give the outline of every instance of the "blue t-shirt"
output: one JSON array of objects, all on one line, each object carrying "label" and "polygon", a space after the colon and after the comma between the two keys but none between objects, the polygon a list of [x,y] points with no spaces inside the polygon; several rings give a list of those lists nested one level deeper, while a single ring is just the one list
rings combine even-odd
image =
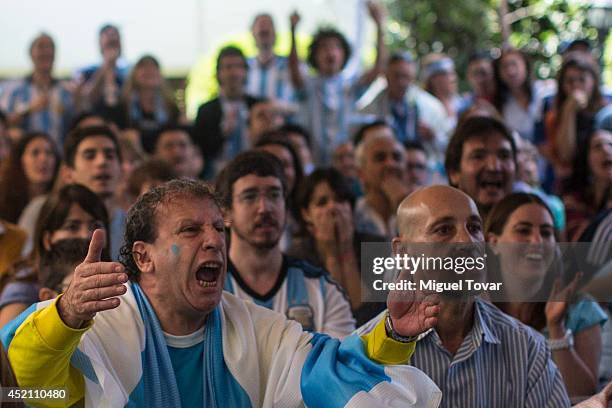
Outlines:
[{"label": "blue t-shirt", "polygon": [[[565,317],[565,328],[571,330],[574,335],[579,332],[594,326],[597,325],[603,326],[609,318],[606,313],[592,297],[585,295],[580,295],[579,300],[570,305]],[[548,340],[549,336],[547,328],[543,328],[542,333]]]},{"label": "blue t-shirt", "polygon": [[581,331],[596,325],[603,326],[608,319],[607,315],[605,312],[594,299],[585,297],[570,306],[566,319],[566,328],[572,330],[573,333],[577,333]]},{"label": "blue t-shirt", "polygon": [[165,337],[168,344],[167,348],[169,353],[170,359],[174,370],[182,407],[186,407],[203,408],[203,380],[203,355],[204,349],[203,329],[195,333],[187,336],[172,336],[165,333]]}]

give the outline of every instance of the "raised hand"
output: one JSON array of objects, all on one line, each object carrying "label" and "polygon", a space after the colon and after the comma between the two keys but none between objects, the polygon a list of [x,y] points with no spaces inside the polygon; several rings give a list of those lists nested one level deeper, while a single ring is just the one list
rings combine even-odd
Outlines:
[{"label": "raised hand", "polygon": [[384,10],[383,6],[379,3],[374,1],[368,1],[367,6],[369,14],[376,24],[381,25],[383,21],[384,17]]},{"label": "raised hand", "polygon": [[383,192],[387,198],[392,208],[397,208],[404,198],[408,195],[410,191],[404,180],[404,175],[403,173],[392,170],[385,172],[385,173],[380,185]]},{"label": "raised hand", "polygon": [[582,275],[581,273],[577,273],[572,281],[565,288],[561,289],[559,279],[555,279],[551,293],[545,307],[545,313],[547,325],[551,335],[553,338],[561,337],[565,334],[563,328],[563,319],[566,313],[568,306],[572,299]]},{"label": "raised hand", "polygon": [[352,250],[353,246],[354,232],[354,226],[351,207],[347,205],[340,205],[333,209],[333,215],[335,226],[335,234],[339,251],[341,256],[346,250]]},{"label": "raised hand", "polygon": [[331,257],[337,255],[337,241],[335,226],[335,221],[331,210],[314,213],[312,220],[312,232],[318,247],[322,252],[323,258]]},{"label": "raised hand", "polygon": [[578,109],[585,109],[588,105],[588,97],[587,93],[582,90],[575,90],[571,95]]},{"label": "raised hand", "polygon": [[112,66],[113,70],[118,59],[120,55],[120,50],[118,47],[112,46],[107,46],[102,52],[103,59],[105,66],[111,68]]},{"label": "raised hand", "polygon": [[73,278],[68,288],[57,304],[59,314],[64,323],[70,327],[77,329],[82,327],[84,323],[92,319],[97,312],[116,308],[120,303],[118,296],[123,295],[127,289],[124,284],[128,279],[123,266],[116,262],[101,262],[101,254],[105,244],[105,230],[97,229],[93,234],[85,260],[75,268]]},{"label": "raised hand", "polygon": [[297,11],[296,9],[290,16],[290,26],[292,30],[295,30],[301,19],[301,17]]},{"label": "raised hand", "polygon": [[399,335],[407,337],[416,336],[434,327],[437,323],[437,317],[440,311],[440,302],[439,295],[435,294],[426,294],[420,291],[391,291],[387,300],[387,305],[394,329]]}]

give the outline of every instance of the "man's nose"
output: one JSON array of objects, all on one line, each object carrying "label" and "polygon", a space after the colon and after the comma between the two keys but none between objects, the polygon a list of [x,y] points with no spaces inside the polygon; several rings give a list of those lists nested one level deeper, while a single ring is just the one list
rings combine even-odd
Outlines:
[{"label": "man's nose", "polygon": [[479,241],[470,233],[470,232],[467,227],[468,226],[464,226],[460,228],[458,228],[455,238],[454,242],[459,243],[474,243]]},{"label": "man's nose", "polygon": [[501,162],[498,157],[495,154],[491,154],[487,156],[486,161],[486,168],[489,170],[499,170],[501,167]]},{"label": "man's nose", "polygon": [[211,226],[205,234],[205,238],[202,245],[204,250],[221,250],[225,243],[225,239],[224,232],[219,231],[215,228]]}]

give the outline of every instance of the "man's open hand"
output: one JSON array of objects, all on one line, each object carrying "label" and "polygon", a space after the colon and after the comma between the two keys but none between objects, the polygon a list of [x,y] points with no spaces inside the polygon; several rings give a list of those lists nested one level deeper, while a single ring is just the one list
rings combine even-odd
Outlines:
[{"label": "man's open hand", "polygon": [[387,301],[387,305],[394,331],[400,335],[406,337],[416,336],[428,330],[437,324],[437,317],[440,311],[439,301],[440,302],[439,294],[427,294],[417,290],[415,291],[405,290],[407,291],[390,291]]},{"label": "man's open hand", "polygon": [[105,230],[98,229],[94,231],[89,247],[88,253],[84,261],[76,267],[73,278],[67,290],[58,302],[58,311],[61,318],[68,327],[77,329],[82,327],[84,323],[92,319],[97,312],[116,308],[120,303],[118,296],[123,295],[127,289],[124,284],[128,279],[123,266],[116,262],[101,262],[101,254],[105,244]]}]

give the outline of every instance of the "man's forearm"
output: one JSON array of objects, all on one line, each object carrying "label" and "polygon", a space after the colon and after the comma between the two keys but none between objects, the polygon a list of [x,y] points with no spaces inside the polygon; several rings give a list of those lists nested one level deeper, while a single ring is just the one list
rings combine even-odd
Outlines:
[{"label": "man's forearm", "polygon": [[402,343],[391,338],[387,335],[383,317],[376,325],[372,331],[362,336],[362,340],[364,341],[367,354],[369,358],[378,363],[388,365],[392,365],[407,364],[415,350],[416,342]]},{"label": "man's forearm", "polygon": [[20,387],[53,388],[62,388],[67,390],[69,397],[68,405],[66,401],[42,403],[38,406],[51,407],[72,405],[84,397],[84,380],[82,374],[70,364],[70,360],[78,345],[82,336],[89,326],[84,329],[76,330],[67,327],[61,320],[57,311],[57,301],[47,307],[35,312],[27,318],[17,331],[8,348],[8,356]]},{"label": "man's forearm", "polygon": [[289,56],[288,60],[289,64],[291,82],[296,89],[302,89],[304,86],[304,79],[301,72],[299,67],[300,63],[297,51],[296,37],[295,28],[291,28],[291,47]]}]

